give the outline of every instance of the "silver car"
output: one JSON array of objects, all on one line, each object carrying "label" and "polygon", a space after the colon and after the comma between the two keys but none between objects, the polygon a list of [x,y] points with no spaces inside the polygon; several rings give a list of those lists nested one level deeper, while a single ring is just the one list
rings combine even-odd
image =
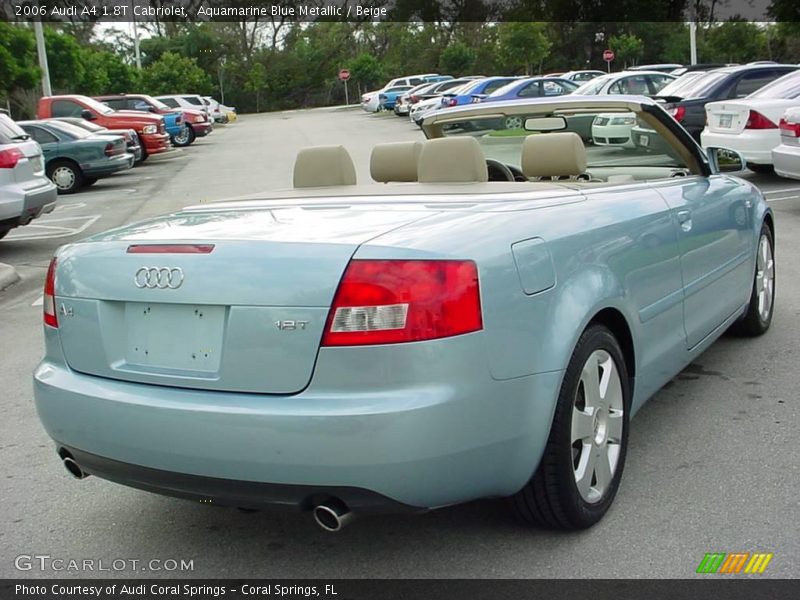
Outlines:
[{"label": "silver car", "polygon": [[4,237],[11,229],[28,224],[31,220],[54,210],[57,194],[56,186],[46,177],[41,147],[6,114],[0,114],[0,238]]}]

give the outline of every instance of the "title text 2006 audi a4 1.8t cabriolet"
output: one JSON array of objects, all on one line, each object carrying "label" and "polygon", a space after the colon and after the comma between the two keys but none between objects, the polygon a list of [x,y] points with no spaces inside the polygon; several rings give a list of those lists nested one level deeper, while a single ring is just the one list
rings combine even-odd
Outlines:
[{"label": "title text 2006 audi a4 1.8t cabriolet", "polygon": [[[354,165],[342,146],[314,147],[298,153],[292,190],[201,206],[117,229],[59,249],[46,277],[44,308],[46,355],[34,374],[38,413],[68,470],[79,478],[89,474],[146,490],[240,507],[282,504],[313,511],[320,525],[335,531],[351,513],[435,508],[479,498],[507,497],[524,520],[549,527],[573,529],[594,525],[612,504],[623,470],[631,416],[661,387],[730,327],[745,335],[763,334],[771,324],[774,297],[773,216],[757,188],[724,172],[742,168],[740,155],[719,149],[702,150],[662,108],[642,97],[573,98],[472,105],[437,112],[423,122],[427,141],[378,145],[369,164],[375,184],[357,185]],[[586,147],[574,130],[588,115],[632,112],[662,139],[665,154],[647,154],[625,147]]]}]

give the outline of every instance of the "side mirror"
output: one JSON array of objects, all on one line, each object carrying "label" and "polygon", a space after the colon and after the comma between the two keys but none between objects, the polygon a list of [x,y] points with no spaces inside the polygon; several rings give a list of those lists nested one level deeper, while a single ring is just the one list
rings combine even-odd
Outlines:
[{"label": "side mirror", "polygon": [[97,118],[95,114],[91,111],[87,109],[83,109],[81,112],[81,117],[86,120],[90,120],[88,121],[94,120]]},{"label": "side mirror", "polygon": [[706,151],[709,162],[713,172],[718,173],[740,173],[745,171],[746,167],[746,162],[740,153],[731,149],[715,147],[707,147]]}]

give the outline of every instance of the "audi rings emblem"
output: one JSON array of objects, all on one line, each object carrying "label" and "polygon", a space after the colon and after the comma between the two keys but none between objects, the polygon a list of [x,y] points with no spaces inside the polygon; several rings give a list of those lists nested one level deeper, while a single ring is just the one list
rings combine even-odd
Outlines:
[{"label": "audi rings emblem", "polygon": [[136,271],[134,279],[135,284],[137,288],[158,289],[176,289],[180,287],[184,280],[184,275],[181,268],[173,267],[141,267]]}]

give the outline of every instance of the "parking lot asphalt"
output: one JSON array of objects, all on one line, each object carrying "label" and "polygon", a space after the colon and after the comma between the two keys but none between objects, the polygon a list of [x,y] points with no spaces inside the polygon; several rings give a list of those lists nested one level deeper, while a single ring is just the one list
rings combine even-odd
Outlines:
[{"label": "parking lot asphalt", "polygon": [[[774,552],[764,577],[798,577],[800,560],[800,446],[797,442],[800,410],[796,392],[800,343],[800,182],[761,175],[747,176],[765,192],[776,214],[777,307],[771,331],[754,341],[725,336],[656,395],[633,420],[626,469],[614,506],[601,523],[589,531],[569,534],[524,528],[507,514],[503,500],[481,501],[422,514],[363,517],[338,534],[321,532],[308,513],[265,512],[247,513],[148,494],[93,478],[78,482],[66,474],[37,418],[32,400],[31,374],[42,353],[41,286],[49,258],[57,247],[92,233],[203,201],[290,186],[295,151],[307,145],[343,143],[353,155],[360,181],[368,179],[369,149],[378,142],[421,139],[419,129],[392,115],[367,115],[357,110],[313,110],[246,116],[186,149],[177,159],[145,165],[105,180],[79,194],[59,197],[58,210],[0,241],[0,262],[13,265],[23,279],[0,294],[0,555],[0,578],[120,576],[387,578],[508,577],[691,577],[706,552]],[[17,570],[14,559],[21,555],[43,555],[68,560],[94,560],[95,571]],[[151,560],[192,560],[192,571],[141,571],[141,565]],[[96,565],[121,559],[143,561],[135,568],[99,572]]]}]

